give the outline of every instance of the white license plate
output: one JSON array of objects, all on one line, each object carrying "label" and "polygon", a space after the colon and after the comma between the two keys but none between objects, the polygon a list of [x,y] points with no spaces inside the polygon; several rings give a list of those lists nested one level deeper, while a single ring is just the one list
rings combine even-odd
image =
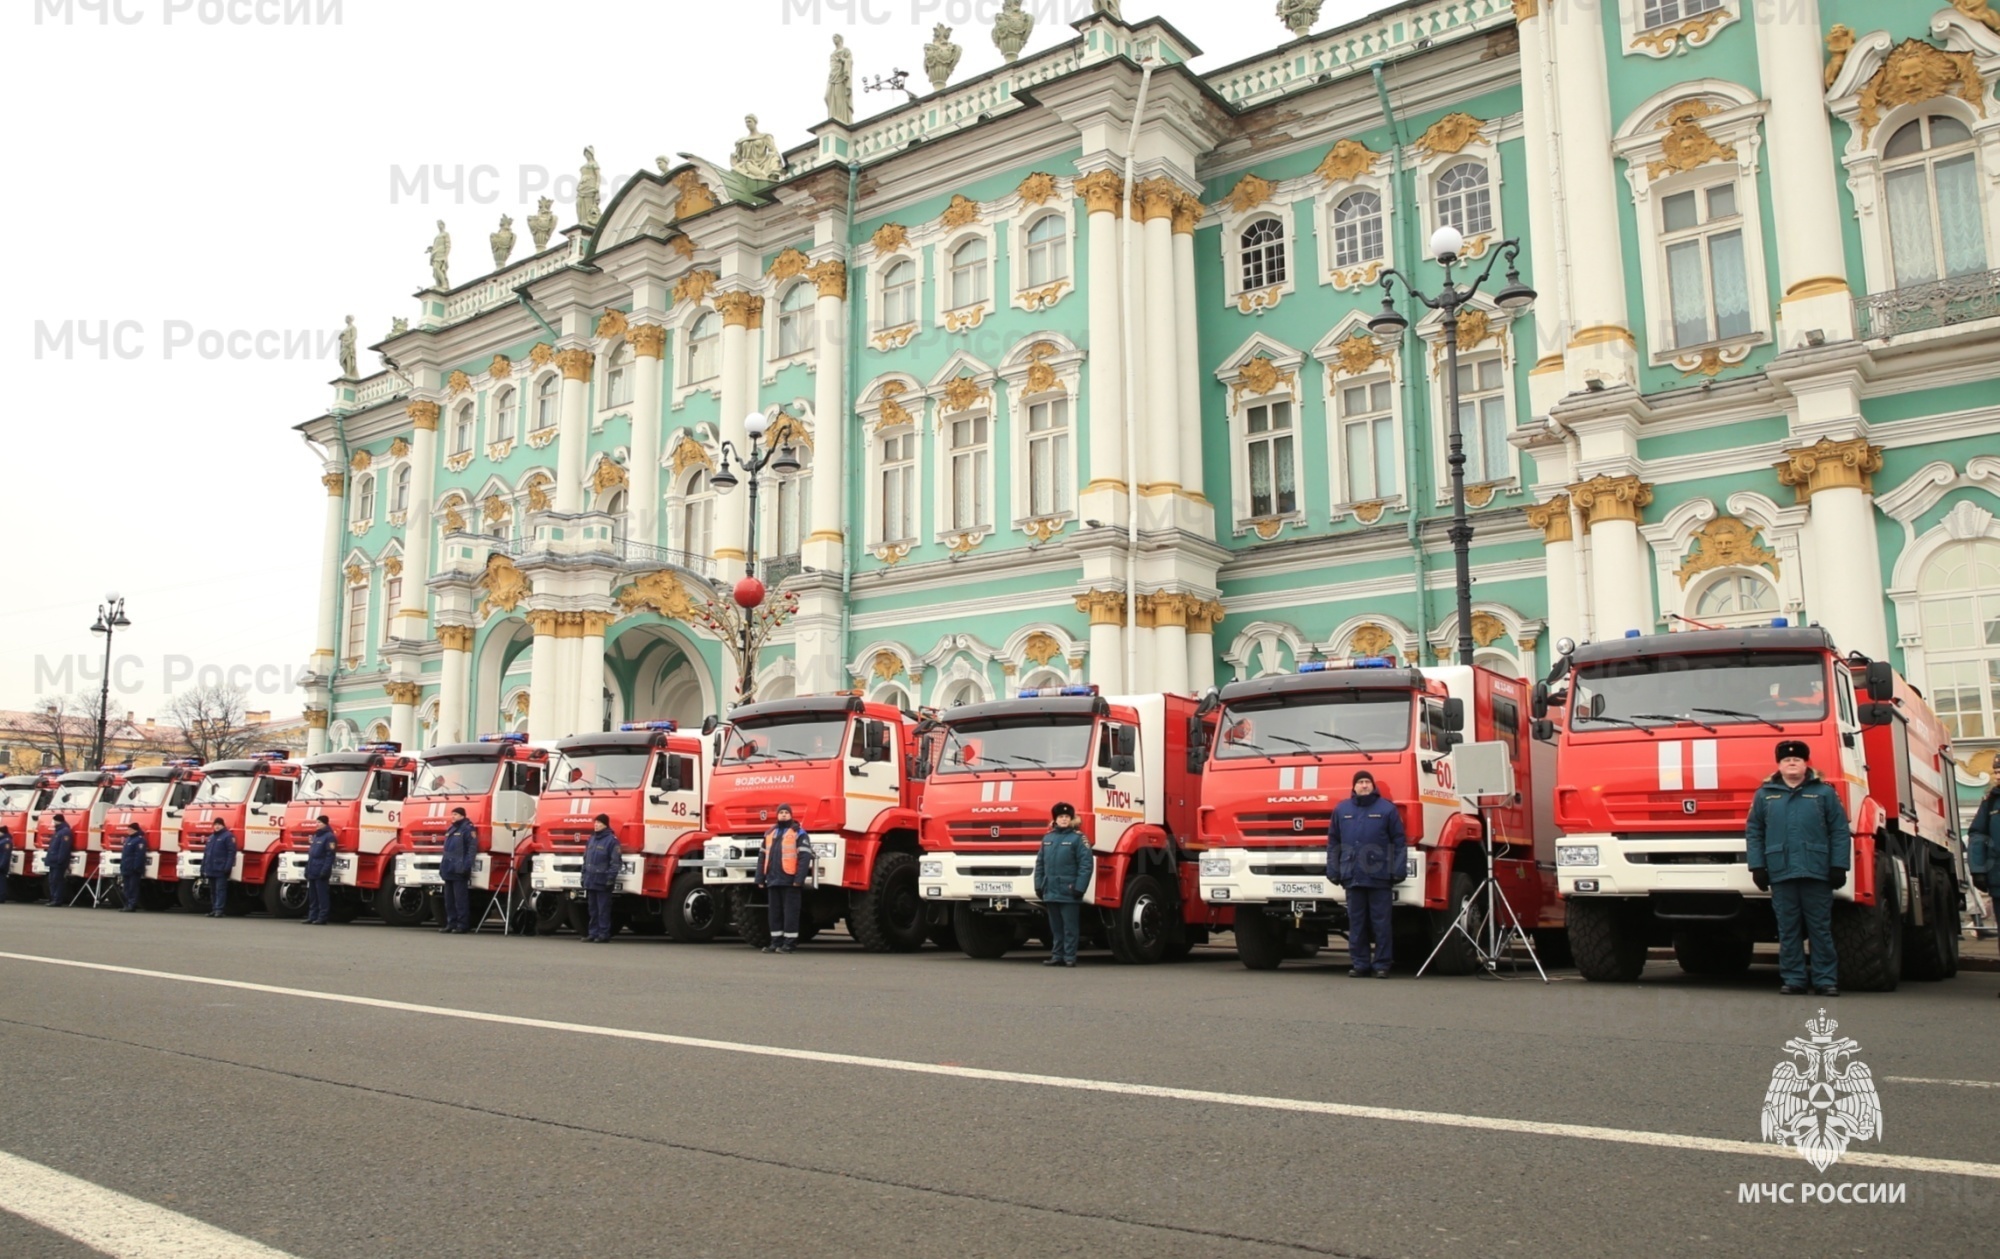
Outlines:
[{"label": "white license plate", "polygon": [[1285,896],[1302,896],[1317,897],[1325,895],[1324,884],[1317,882],[1279,882],[1274,885],[1274,894]]},{"label": "white license plate", "polygon": [[1013,884],[1008,881],[979,881],[974,884],[974,893],[984,895],[1010,895],[1013,891]]},{"label": "white license plate", "polygon": [[569,889],[581,888],[581,872],[559,871],[557,875],[557,886]]}]

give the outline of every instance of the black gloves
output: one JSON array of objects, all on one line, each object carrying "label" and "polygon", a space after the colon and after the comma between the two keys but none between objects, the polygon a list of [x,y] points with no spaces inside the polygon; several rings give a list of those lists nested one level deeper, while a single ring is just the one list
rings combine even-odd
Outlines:
[{"label": "black gloves", "polygon": [[1972,877],[1975,888],[1981,892],[1991,894],[1991,883],[1990,874],[1986,872],[1974,873]]},{"label": "black gloves", "polygon": [[1846,886],[1848,879],[1848,870],[1844,868],[1835,868],[1830,871],[1829,882],[1831,888],[1837,890]]},{"label": "black gloves", "polygon": [[1768,891],[1770,887],[1770,880],[1767,869],[1762,868],[1753,868],[1750,873],[1756,887],[1761,891]]}]

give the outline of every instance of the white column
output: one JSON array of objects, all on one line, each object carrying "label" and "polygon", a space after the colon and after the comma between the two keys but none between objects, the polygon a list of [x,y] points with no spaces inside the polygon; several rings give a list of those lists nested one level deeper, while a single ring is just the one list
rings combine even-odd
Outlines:
[{"label": "white column", "polygon": [[416,704],[422,688],[415,682],[388,682],[384,688],[391,701],[390,740],[399,744],[407,751],[418,750],[420,743],[419,732],[416,720]]},{"label": "white column", "polygon": [[1594,631],[1599,639],[1621,638],[1630,629],[1649,635],[1658,629],[1652,592],[1650,550],[1637,531],[1643,509],[1653,501],[1653,488],[1631,475],[1618,477],[1600,476],[1569,488],[1588,525],[1593,560],[1592,591]]},{"label": "white column", "polygon": [[1141,475],[1147,487],[1142,493],[1167,496],[1161,506],[1171,514],[1171,492],[1182,488],[1182,460],[1179,434],[1181,369],[1178,362],[1179,332],[1175,295],[1173,215],[1182,192],[1172,181],[1157,178],[1140,185],[1135,196],[1143,218],[1145,297],[1143,312],[1146,408],[1144,414]]},{"label": "white column", "polygon": [[[836,258],[816,265],[810,274],[817,284],[816,327],[815,421],[811,476],[810,535],[801,553],[805,564],[827,571],[838,571],[843,565],[846,522],[842,518],[843,488],[846,484],[848,417],[846,410],[846,362],[848,346],[847,267]],[[827,678],[838,679],[838,658],[827,661]]]},{"label": "white column", "polygon": [[556,360],[562,373],[558,443],[557,486],[554,508],[559,513],[575,514],[584,510],[584,474],[588,437],[588,392],[594,364],[594,353],[580,346],[557,351]]},{"label": "white column", "polygon": [[577,665],[575,691],[577,698],[575,732],[601,732],[604,728],[603,697],[604,689],[605,633],[612,619],[611,614],[599,612],[581,613],[581,635],[576,642]]},{"label": "white column", "polygon": [[1823,35],[1818,0],[1790,0],[1769,15],[1759,13],[1756,41],[1764,95],[1774,221],[1782,227],[1776,234],[1783,325],[1781,349],[1795,348],[1808,330],[1821,330],[1829,341],[1851,340],[1854,334],[1852,299],[1847,281],[1834,146],[1825,101]]},{"label": "white column", "polygon": [[658,325],[635,325],[627,329],[626,338],[634,352],[633,369],[635,373],[627,503],[626,537],[647,546],[660,544],[661,403],[663,390],[665,329]]},{"label": "white column", "polygon": [[1544,532],[1547,633],[1551,640],[1568,637],[1581,642],[1581,614],[1576,577],[1577,549],[1567,495],[1559,495],[1545,503],[1531,506],[1526,510],[1529,522]]},{"label": "white column", "polygon": [[311,663],[312,673],[331,679],[337,666],[341,629],[342,557],[346,533],[345,502],[346,472],[330,464],[321,480],[328,496],[323,518],[322,574],[316,644]]},{"label": "white column", "polygon": [[[1123,210],[1123,182],[1111,170],[1099,170],[1078,180],[1075,191],[1086,200],[1088,226],[1088,404],[1087,427],[1088,480],[1079,501],[1079,516],[1122,525],[1122,503],[1125,480],[1123,323],[1121,316],[1120,221]],[[1093,648],[1093,677],[1100,667]]]},{"label": "white column", "polygon": [[307,739],[305,756],[312,757],[320,755],[328,750],[328,723],[331,715],[325,710],[316,710],[307,713]]},{"label": "white column", "polygon": [[1180,594],[1161,594],[1154,597],[1154,628],[1152,632],[1154,654],[1153,683],[1148,689],[1173,693],[1184,693],[1190,689],[1188,650],[1188,622],[1190,605],[1199,605],[1191,596]]},{"label": "white column", "polygon": [[1545,416],[1563,393],[1564,340],[1569,318],[1567,279],[1560,265],[1560,232],[1558,226],[1560,189],[1556,186],[1554,144],[1545,42],[1548,34],[1542,6],[1537,4],[1525,17],[1516,16],[1520,48],[1525,163],[1528,179],[1529,229],[1529,278],[1541,293],[1532,319],[1537,331],[1537,347],[1530,382],[1530,401],[1534,416]]},{"label": "white column", "polygon": [[539,740],[555,739],[566,734],[560,723],[560,679],[556,629],[559,613],[547,609],[528,612],[527,619],[533,631],[530,665],[530,690],[529,723],[532,736]]},{"label": "white column", "polygon": [[1133,653],[1133,677],[1126,679],[1130,694],[1149,693],[1160,689],[1157,680],[1157,663],[1155,650],[1156,630],[1150,622],[1150,615],[1142,604],[1137,627],[1126,631],[1134,636]]},{"label": "white column", "polygon": [[1089,635],[1090,649],[1088,664],[1089,681],[1106,694],[1127,694],[1123,651],[1124,597],[1115,591],[1093,590],[1077,599],[1078,610],[1088,613],[1090,621]]},{"label": "white column", "polygon": [[[432,551],[431,502],[434,491],[436,463],[436,434],[441,408],[435,401],[411,401],[406,409],[413,428],[410,446],[411,492],[404,528],[404,565],[402,606],[384,633],[414,642],[426,642],[431,636],[428,614]],[[378,485],[378,494],[390,492]]]},{"label": "white column", "polygon": [[1576,275],[1590,277],[1573,292],[1573,327],[1565,353],[1569,392],[1583,391],[1585,379],[1596,378],[1611,386],[1635,381],[1636,346],[1628,322],[1620,225],[1619,176],[1611,159],[1611,120],[1603,23],[1620,21],[1616,7],[1602,4],[1590,10],[1570,3],[1552,27],[1558,92],[1554,113],[1561,121],[1562,192],[1569,250]]},{"label": "white column", "polygon": [[1194,232],[1205,210],[1198,196],[1184,193],[1178,201],[1172,223],[1175,327],[1174,358],[1179,377],[1177,390],[1178,414],[1175,425],[1179,443],[1181,480],[1188,493],[1205,497],[1206,484],[1203,465],[1199,343],[1197,322],[1198,298],[1195,273]]},{"label": "white column", "polygon": [[476,732],[469,729],[467,696],[470,671],[470,650],[475,630],[470,625],[439,625],[436,630],[436,636],[443,649],[439,679],[439,698],[436,741],[440,744],[463,742],[476,738]]},{"label": "white column", "polygon": [[1197,604],[1189,617],[1187,639],[1188,675],[1189,689],[1198,694],[1203,693],[1215,686],[1215,663],[1214,630],[1224,614],[1222,604],[1213,601]]},{"label": "white column", "polygon": [[[756,377],[758,358],[755,334],[761,330],[763,298],[744,292],[719,293],[714,300],[724,319],[721,346],[720,432],[738,452],[748,453],[749,448],[744,421],[757,396]],[[736,504],[743,500],[734,495],[717,503],[713,525],[713,556],[719,561],[741,563],[746,557],[748,510]],[[748,480],[741,468],[736,471],[740,480]]]},{"label": "white column", "polygon": [[564,612],[559,615],[555,641],[557,710],[559,738],[577,733],[581,727],[581,705],[577,682],[581,649],[581,630],[578,613]]},{"label": "white column", "polygon": [[1813,562],[1809,567],[1805,602],[1810,618],[1827,629],[1842,652],[1859,651],[1877,659],[1887,659],[1889,647],[1884,602],[1875,591],[1881,571],[1872,494],[1872,475],[1881,468],[1882,451],[1862,437],[1845,441],[1822,440],[1809,448],[1787,452],[1786,463],[1779,465],[1779,481],[1796,489],[1809,503]]}]

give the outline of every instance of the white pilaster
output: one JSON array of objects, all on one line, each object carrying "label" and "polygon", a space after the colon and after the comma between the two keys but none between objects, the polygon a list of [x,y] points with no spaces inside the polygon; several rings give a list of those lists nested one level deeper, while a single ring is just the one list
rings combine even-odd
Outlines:
[{"label": "white pilaster", "polygon": [[465,742],[477,737],[469,727],[467,698],[470,676],[470,647],[475,630],[469,625],[440,625],[435,632],[443,648],[439,680],[436,743],[443,744]]},{"label": "white pilaster", "polygon": [[335,672],[340,644],[340,614],[343,583],[342,560],[346,531],[345,504],[346,470],[330,463],[321,479],[328,495],[323,518],[322,574],[316,642],[310,671],[329,680]]},{"label": "white pilaster", "polygon": [[1543,417],[1563,393],[1562,369],[1566,331],[1570,327],[1568,277],[1562,271],[1558,222],[1560,194],[1556,179],[1555,130],[1551,116],[1547,19],[1540,4],[1524,17],[1516,16],[1520,47],[1525,165],[1528,178],[1530,279],[1540,293],[1533,317],[1538,341],[1530,384],[1530,403],[1534,416]]},{"label": "white pilaster", "polygon": [[[753,334],[761,329],[763,299],[747,292],[720,293],[714,301],[724,320],[721,344],[720,432],[738,453],[750,450],[744,421],[756,398],[757,341]],[[714,558],[721,563],[741,562],[747,557],[747,512],[728,501],[717,505],[712,529]],[[739,479],[747,475],[738,470]]]},{"label": "white pilaster", "polygon": [[1170,519],[1175,492],[1183,488],[1181,446],[1178,431],[1181,419],[1180,393],[1182,373],[1178,360],[1179,336],[1174,258],[1173,215],[1181,191],[1168,180],[1154,179],[1141,186],[1136,198],[1143,214],[1145,303],[1143,307],[1145,396],[1141,476],[1145,483],[1141,495],[1158,496]]},{"label": "white pilaster", "polygon": [[532,736],[539,740],[555,739],[568,733],[560,719],[561,691],[556,629],[559,612],[536,609],[526,615],[533,632],[530,665],[529,719]]},{"label": "white pilaster", "polygon": [[[437,427],[442,408],[434,401],[416,400],[409,403],[406,410],[412,425],[410,448],[411,491],[404,528],[404,567],[402,604],[385,634],[419,643],[430,640],[428,580],[432,569],[431,504],[435,484]],[[378,486],[378,496],[390,492]]]},{"label": "white pilaster", "polygon": [[654,323],[629,327],[625,335],[634,352],[633,369],[635,373],[627,503],[626,538],[648,545],[660,544],[660,508],[661,419],[666,329]]},{"label": "white pilaster", "polygon": [[[1088,378],[1088,481],[1079,500],[1080,515],[1117,526],[1123,523],[1126,462],[1124,444],[1124,351],[1121,313],[1120,220],[1123,199],[1122,184],[1114,173],[1105,169],[1079,180],[1078,192],[1087,198],[1089,235],[1088,290],[1089,351]],[[1094,649],[1091,667],[1094,677],[1101,666]]]},{"label": "white pilaster", "polygon": [[1572,324],[1565,353],[1569,393],[1581,391],[1590,378],[1612,386],[1633,384],[1636,379],[1636,344],[1628,323],[1619,212],[1620,204],[1616,166],[1610,159],[1612,134],[1603,23],[1620,21],[1616,7],[1567,5],[1552,26],[1557,93],[1553,113],[1560,120],[1563,209],[1567,228],[1566,240],[1576,275],[1590,277],[1572,293]]},{"label": "white pilaster", "polygon": [[582,613],[582,634],[576,641],[577,666],[575,675],[576,719],[573,724],[575,733],[600,732],[604,729],[603,703],[605,647],[605,632],[611,619],[608,613]]},{"label": "white pilaster", "polygon": [[588,394],[594,362],[593,352],[579,346],[558,350],[556,358],[562,374],[558,444],[558,465],[555,510],[560,513],[578,513],[584,509],[584,474],[588,437]]},{"label": "white pilaster", "polygon": [[1790,0],[1770,14],[1759,13],[1756,40],[1766,113],[1772,196],[1781,292],[1781,349],[1794,348],[1808,331],[1819,330],[1829,342],[1854,338],[1853,304],[1847,281],[1834,147],[1825,99],[1823,31],[1818,0]]},{"label": "white pilaster", "polygon": [[[803,564],[829,572],[843,568],[847,522],[842,519],[843,491],[846,484],[848,421],[846,412],[847,304],[847,271],[844,263],[835,260],[817,265],[813,275],[818,284],[816,357],[810,535],[801,550]],[[824,664],[829,684],[839,677],[838,645],[835,656]]]}]

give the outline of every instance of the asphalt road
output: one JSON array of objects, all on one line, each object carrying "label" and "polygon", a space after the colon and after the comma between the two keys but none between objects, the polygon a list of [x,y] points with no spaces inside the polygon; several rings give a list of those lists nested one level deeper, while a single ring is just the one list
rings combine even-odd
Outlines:
[{"label": "asphalt road", "polygon": [[[440,938],[432,931],[0,906],[0,951],[440,1007],[400,1011],[0,957],[0,1150],[299,1256],[1031,1256],[1793,1254],[1986,1254],[2000,1228],[2000,1088],[1899,1082],[1906,1078],[2000,1083],[1998,975],[1825,1002],[1879,1081],[1883,1132],[1854,1150],[1989,1165],[1984,1175],[1838,1163],[1822,1177],[1801,1159],[1525,1130],[1538,1122],[1754,1143],[1771,1069],[1820,1003],[1778,996],[1769,970],[1739,982],[1690,981],[1657,964],[1637,987],[1467,979],[1347,980],[1336,956],[1253,975],[1218,948],[1177,965],[1135,970],[1089,954],[1075,971],[1047,970],[1026,954],[988,963],[939,952],[878,958],[832,936],[791,957],[629,938],[586,950],[572,939]],[[1741,1204],[1740,1182],[1903,1184],[1902,1204]],[[924,1074],[893,1063],[935,1064],[1246,1095],[1252,1100],[1109,1094],[1066,1084]],[[0,1182],[0,1254],[20,1259],[95,1253],[9,1212]],[[1272,1097],[1499,1119],[1494,1128],[1268,1107]],[[893,1064],[774,1059],[732,1045],[829,1051]],[[619,1039],[589,1029],[621,1029],[731,1042],[715,1048]],[[446,1011],[476,1011],[576,1025],[559,1028],[474,1022]]]}]

